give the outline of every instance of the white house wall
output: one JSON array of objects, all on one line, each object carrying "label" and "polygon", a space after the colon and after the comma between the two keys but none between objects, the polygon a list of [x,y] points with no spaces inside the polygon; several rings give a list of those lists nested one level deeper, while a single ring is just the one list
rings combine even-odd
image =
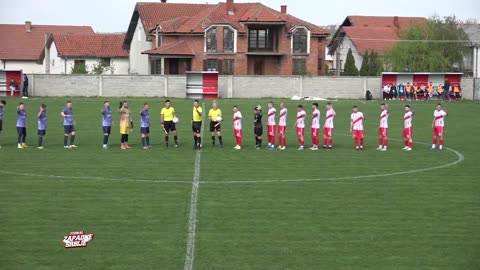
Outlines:
[{"label": "white house wall", "polygon": [[111,58],[111,64],[114,68],[114,74],[121,75],[125,75],[129,74],[129,68],[130,62],[128,58]]},{"label": "white house wall", "polygon": [[0,60],[0,69],[11,70],[21,70],[25,73],[29,74],[38,73],[43,73],[43,64],[39,64],[38,65],[36,61],[24,61],[8,60],[2,61],[4,60]]},{"label": "white house wall", "polygon": [[138,74],[145,75],[149,74],[149,60],[148,56],[141,53],[152,48],[152,43],[147,40],[145,32],[141,19],[139,18],[134,34],[133,38],[130,45],[130,53],[129,51],[130,59],[130,74]]},{"label": "white house wall", "polygon": [[[359,53],[357,49],[354,45],[351,40],[348,36],[345,36],[341,44],[336,50],[340,50],[341,70],[343,70],[348,52],[351,47],[357,69],[360,70],[363,60],[363,56]],[[337,64],[336,57],[337,59],[337,54],[335,54],[334,56],[333,54],[334,63],[333,65],[335,69]]]}]

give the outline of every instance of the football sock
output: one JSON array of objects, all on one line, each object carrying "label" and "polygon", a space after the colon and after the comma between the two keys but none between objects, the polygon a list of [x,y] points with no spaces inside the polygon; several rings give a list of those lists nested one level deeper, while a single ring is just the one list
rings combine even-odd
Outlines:
[{"label": "football sock", "polygon": [[141,140],[143,147],[146,147],[146,141],[145,137],[142,137]]},{"label": "football sock", "polygon": [[258,146],[261,147],[262,145],[262,141],[264,141],[260,138],[259,140],[258,138]]},{"label": "football sock", "polygon": [[174,141],[177,146],[178,143],[178,136],[174,136]]},{"label": "football sock", "polygon": [[222,136],[219,136],[218,138],[220,145],[223,145],[223,140]]},{"label": "football sock", "polygon": [[363,146],[364,146],[364,138],[360,138],[360,145]]},{"label": "football sock", "polygon": [[146,139],[146,145],[149,146],[150,146],[150,137],[148,136],[144,139]]},{"label": "football sock", "polygon": [[71,145],[74,145],[75,135],[71,135],[70,137],[70,141]]},{"label": "football sock", "polygon": [[[65,135],[64,138],[64,146],[67,146],[68,144],[68,135]],[[19,142],[20,144],[20,140],[19,138]]]},{"label": "football sock", "polygon": [[43,136],[38,136],[38,146],[42,146],[43,138]]},{"label": "football sock", "polygon": [[165,142],[168,147],[169,137],[170,136],[165,136]]},{"label": "football sock", "polygon": [[104,135],[103,139],[103,143],[104,145],[108,144],[109,135]]},{"label": "football sock", "polygon": [[328,145],[330,146],[328,147],[332,147],[333,145],[333,138],[330,138],[329,141]]},{"label": "football sock", "polygon": [[388,145],[388,138],[385,138],[384,141],[383,145],[385,146],[383,147],[387,147]]},{"label": "football sock", "polygon": [[409,148],[413,148],[413,142],[408,142],[408,146]]},{"label": "football sock", "polygon": [[442,137],[440,140],[440,145],[442,146],[444,143],[444,139]]},{"label": "football sock", "polygon": [[20,144],[22,143],[22,135],[19,134],[18,137],[18,141],[17,139],[19,145]]},{"label": "football sock", "polygon": [[255,142],[257,148],[259,144],[259,140],[258,137],[255,137]]},{"label": "football sock", "polygon": [[434,138],[432,144],[435,145],[437,144],[437,140],[438,139]]},{"label": "football sock", "polygon": [[327,142],[328,144],[327,140],[328,142],[327,138],[324,138],[323,143],[324,146],[327,146]]},{"label": "football sock", "polygon": [[194,137],[194,147],[197,147],[198,145],[198,138],[195,134],[193,137]]},{"label": "football sock", "polygon": [[202,142],[202,138],[201,137],[197,137],[197,142],[199,147],[201,147]]},{"label": "football sock", "polygon": [[211,137],[212,143],[214,146],[215,144],[215,136],[213,136]]},{"label": "football sock", "polygon": [[384,141],[383,138],[379,138],[379,146],[383,146],[384,145]]},{"label": "football sock", "polygon": [[128,143],[129,138],[129,134],[125,134],[125,143]]},{"label": "football sock", "polygon": [[304,142],[305,144],[304,139],[300,139],[300,145],[303,146],[304,146]]},{"label": "football sock", "polygon": [[121,137],[121,143],[122,145],[125,144],[125,134],[122,134]]}]

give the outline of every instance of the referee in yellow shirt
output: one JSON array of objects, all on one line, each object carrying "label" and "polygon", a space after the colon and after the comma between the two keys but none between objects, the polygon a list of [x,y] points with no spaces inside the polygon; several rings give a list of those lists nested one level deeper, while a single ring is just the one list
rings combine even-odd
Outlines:
[{"label": "referee in yellow shirt", "polygon": [[178,146],[178,139],[177,132],[175,124],[173,120],[176,116],[176,114],[175,109],[171,106],[171,102],[170,100],[166,100],[164,109],[162,107],[161,114],[161,125],[165,132],[165,143],[167,148],[169,145],[169,136],[170,132],[172,132],[174,136],[175,147],[177,148]]},{"label": "referee in yellow shirt", "polygon": [[213,108],[209,110],[209,114],[208,116],[210,120],[210,129],[212,142],[212,146],[215,147],[215,137],[217,134],[219,141],[221,149],[222,147],[223,149],[223,141],[221,131],[221,121],[218,121],[219,116],[220,118],[222,117],[222,113],[221,109],[218,108],[218,106],[217,102],[213,102],[212,107]]},{"label": "referee in yellow shirt", "polygon": [[203,110],[201,106],[200,105],[199,100],[195,100],[193,104],[192,125],[193,134],[194,140],[194,149],[199,151],[202,147],[201,131],[202,123]]}]

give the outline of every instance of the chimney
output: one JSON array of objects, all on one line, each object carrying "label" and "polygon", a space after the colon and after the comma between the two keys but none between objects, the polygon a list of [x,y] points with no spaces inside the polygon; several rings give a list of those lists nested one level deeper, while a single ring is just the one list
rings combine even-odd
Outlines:
[{"label": "chimney", "polygon": [[161,3],[167,3],[167,0],[161,0]]},{"label": "chimney", "polygon": [[399,18],[398,16],[394,16],[393,22],[394,26],[394,27],[399,28],[400,28]]},{"label": "chimney", "polygon": [[227,14],[230,15],[234,15],[234,0],[227,0],[226,4]]},{"label": "chimney", "polygon": [[281,5],[281,13],[283,14],[287,14],[287,5]]},{"label": "chimney", "polygon": [[31,28],[32,24],[31,21],[25,21],[25,26],[26,32],[31,32]]}]

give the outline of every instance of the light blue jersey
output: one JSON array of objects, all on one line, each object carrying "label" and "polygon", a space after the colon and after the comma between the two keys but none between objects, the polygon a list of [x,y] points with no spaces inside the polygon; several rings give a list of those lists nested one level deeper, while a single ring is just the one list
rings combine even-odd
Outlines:
[{"label": "light blue jersey", "polygon": [[102,111],[102,116],[103,114],[102,121],[102,126],[105,127],[111,127],[112,125],[112,112],[110,108],[108,107],[104,107]]},{"label": "light blue jersey", "polygon": [[148,110],[142,110],[141,115],[141,128],[146,128],[150,127],[150,114]]},{"label": "light blue jersey", "polygon": [[63,113],[65,115],[64,120],[64,126],[73,126],[74,121],[73,116],[73,109],[71,108],[66,108],[68,107],[64,108]]},{"label": "light blue jersey", "polygon": [[42,111],[40,114],[39,118],[38,116],[38,130],[46,130],[47,128],[47,115],[46,111]]},{"label": "light blue jersey", "polygon": [[26,126],[26,112],[23,108],[23,110],[18,110],[17,113],[17,127],[25,128]]}]

